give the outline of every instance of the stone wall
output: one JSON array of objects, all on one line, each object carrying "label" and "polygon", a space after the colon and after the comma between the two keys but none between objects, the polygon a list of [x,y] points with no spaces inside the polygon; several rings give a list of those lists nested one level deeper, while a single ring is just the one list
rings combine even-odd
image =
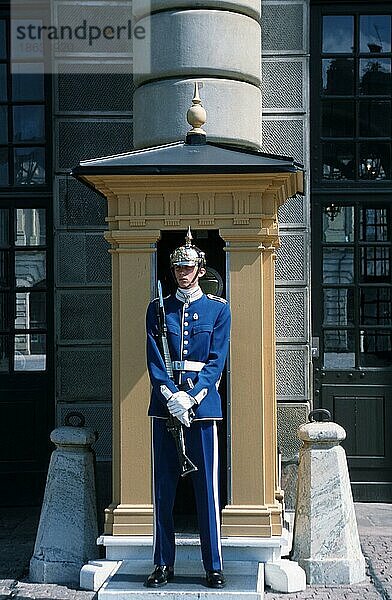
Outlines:
[{"label": "stone wall", "polygon": [[299,442],[295,434],[299,425],[306,421],[310,400],[311,335],[310,310],[310,200],[309,193],[310,171],[309,144],[309,0],[263,0],[261,28],[262,48],[262,101],[263,107],[262,132],[262,151],[291,156],[305,167],[305,196],[296,196],[288,200],[279,210],[281,244],[276,265],[276,315],[277,361],[278,427],[278,440],[282,456],[283,475],[281,484],[285,490],[287,508],[294,508],[297,466],[295,458],[299,450]]}]

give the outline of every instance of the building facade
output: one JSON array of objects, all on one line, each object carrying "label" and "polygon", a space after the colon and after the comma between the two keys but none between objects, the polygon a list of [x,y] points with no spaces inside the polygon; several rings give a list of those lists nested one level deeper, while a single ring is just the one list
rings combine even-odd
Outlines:
[{"label": "building facade", "polygon": [[[391,126],[391,6],[386,2],[328,2],[301,0],[262,0],[260,26],[262,109],[256,104],[262,129],[261,150],[291,157],[304,165],[306,173],[305,195],[292,197],[279,210],[281,246],[276,260],[276,302],[278,437],[282,458],[282,479],[289,508],[294,506],[298,426],[306,420],[310,408],[325,407],[348,432],[346,445],[354,494],[358,500],[392,500],[392,448],[387,426],[391,418],[392,318],[391,277]],[[60,43],[53,55],[57,74],[46,74],[38,54],[32,61],[21,53],[10,70],[11,15],[8,3],[2,2],[0,18],[0,278],[0,403],[3,410],[1,476],[7,484],[1,500],[4,504],[40,502],[50,449],[49,432],[71,412],[80,412],[99,435],[96,445],[99,500],[102,508],[110,501],[111,439],[111,289],[110,255],[104,239],[106,200],[68,175],[71,169],[82,160],[129,151],[133,148],[133,99],[135,87],[139,90],[139,116],[141,82],[132,78],[132,58],[121,53],[105,58],[106,70],[99,72],[102,55],[76,53]],[[69,18],[83,3],[54,1],[52,20]],[[209,83],[205,72],[190,73],[188,79],[206,81],[201,91],[208,114]],[[250,74],[233,73],[233,90],[239,82],[258,88],[258,81],[246,81]],[[252,4],[221,2],[222,18],[233,12],[233,4]],[[138,140],[143,139],[143,118],[137,122]],[[198,241],[202,246],[206,233],[200,232]],[[257,2],[250,18],[256,20]],[[33,63],[26,74],[25,61]],[[182,138],[188,129],[184,118]]]}]

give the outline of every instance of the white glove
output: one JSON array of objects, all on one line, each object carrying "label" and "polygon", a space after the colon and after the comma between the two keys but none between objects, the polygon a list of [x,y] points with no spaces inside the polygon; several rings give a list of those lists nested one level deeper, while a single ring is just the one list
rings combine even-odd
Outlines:
[{"label": "white glove", "polygon": [[187,411],[177,417],[178,419],[184,426],[189,427],[190,427],[191,421],[190,422],[189,412]]},{"label": "white glove", "polygon": [[181,420],[180,416],[187,412],[195,403],[195,400],[184,391],[180,391],[173,394],[169,400],[167,404],[168,409],[171,414]]}]

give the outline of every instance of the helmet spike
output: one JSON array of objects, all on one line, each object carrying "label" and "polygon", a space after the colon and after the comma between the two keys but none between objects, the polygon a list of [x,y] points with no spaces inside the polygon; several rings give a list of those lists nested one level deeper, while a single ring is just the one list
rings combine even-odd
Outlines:
[{"label": "helmet spike", "polygon": [[192,245],[193,236],[192,235],[190,226],[188,226],[188,230],[185,239],[185,247],[190,248]]}]

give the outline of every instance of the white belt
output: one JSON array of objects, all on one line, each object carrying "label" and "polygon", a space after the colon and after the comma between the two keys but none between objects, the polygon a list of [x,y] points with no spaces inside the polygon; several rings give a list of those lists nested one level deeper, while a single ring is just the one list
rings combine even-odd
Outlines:
[{"label": "white belt", "polygon": [[174,361],[172,362],[172,366],[173,370],[184,371],[190,371],[197,372],[201,371],[205,364],[204,362],[193,361],[187,360],[183,360],[185,361]]}]

